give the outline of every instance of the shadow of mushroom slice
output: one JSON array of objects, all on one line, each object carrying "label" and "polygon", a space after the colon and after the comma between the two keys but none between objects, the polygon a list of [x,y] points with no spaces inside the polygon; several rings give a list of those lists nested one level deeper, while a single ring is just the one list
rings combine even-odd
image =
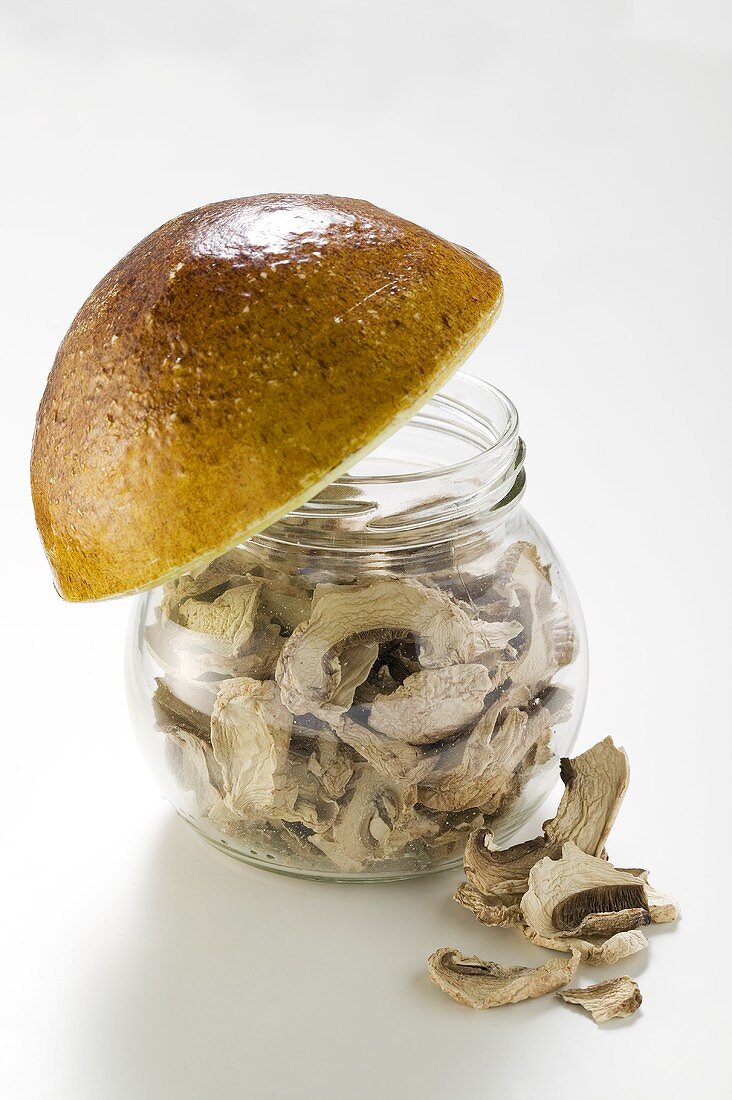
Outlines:
[{"label": "shadow of mushroom slice", "polygon": [[453,948],[441,948],[434,952],[427,961],[430,979],[441,989],[460,1004],[477,1009],[485,1009],[518,1002],[555,992],[571,980],[579,964],[579,954],[567,959],[553,959],[541,966],[534,968],[519,966],[506,967],[494,962],[487,962],[476,957],[465,956]]},{"label": "shadow of mushroom slice", "polygon": [[622,976],[582,988],[571,988],[560,991],[556,994],[566,1002],[581,1006],[599,1023],[630,1016],[642,1005],[642,995],[637,983],[628,976]]},{"label": "shadow of mushroom slice", "polygon": [[505,897],[507,905],[521,898],[528,888],[528,877],[533,866],[544,857],[559,858],[564,842],[573,841],[582,851],[598,856],[602,851],[628,785],[629,777],[628,761],[624,750],[616,748],[609,736],[576,758],[563,758],[560,764],[560,776],[566,786],[555,817],[545,823],[543,836],[501,850],[492,847],[492,835],[489,830],[478,830],[470,836],[466,848],[464,862],[466,878],[483,893]]},{"label": "shadow of mushroom slice", "polygon": [[511,671],[512,682],[532,686],[549,680],[559,669],[572,661],[576,647],[575,632],[566,610],[553,596],[549,568],[542,566],[537,548],[532,544],[520,541],[510,548],[498,564],[497,586],[513,609],[516,618],[522,623],[523,631],[517,663]]},{"label": "shadow of mushroom slice", "polygon": [[343,742],[351,747],[377,772],[392,782],[413,786],[427,776],[434,766],[434,760],[426,755],[418,748],[406,742],[389,738],[358,723],[345,716],[336,727],[338,735]]},{"label": "shadow of mushroom slice", "polygon": [[489,673],[482,664],[472,663],[436,669],[426,669],[407,676],[395,691],[374,699],[368,718],[369,726],[388,737],[418,745],[434,743],[445,739],[477,721],[482,712],[485,699],[493,687]]},{"label": "shadow of mushroom slice", "polygon": [[223,778],[220,767],[215,759],[210,745],[196,733],[170,725],[165,731],[165,756],[168,767],[179,789],[194,793],[199,812],[206,817],[212,808],[220,801],[223,789]]},{"label": "shadow of mushroom slice", "polygon": [[462,882],[453,896],[454,900],[470,911],[482,923],[490,926],[513,927],[522,925],[522,914],[518,904],[505,905],[500,898],[485,895],[468,882]]},{"label": "shadow of mushroom slice", "polygon": [[356,765],[345,799],[341,801],[337,819],[327,834],[313,836],[312,843],[324,853],[338,870],[349,873],[358,871],[375,860],[379,861],[396,856],[413,840],[423,835],[423,826],[413,811],[416,798],[416,788],[390,782],[367,765]]},{"label": "shadow of mushroom slice", "polygon": [[288,753],[293,723],[292,715],[280,702],[278,689],[273,682],[242,677],[225,682],[217,696],[211,720],[211,737],[214,754],[222,769],[226,804],[235,813],[266,816],[293,807],[297,796],[297,785],[290,774],[288,763]]},{"label": "shadow of mushroom slice", "polygon": [[487,650],[504,648],[521,630],[521,623],[487,623],[470,617],[443,592],[410,578],[380,578],[351,585],[320,584],[315,589],[310,620],[299,625],[283,648],[275,673],[285,704],[295,714],[310,713],[316,706],[333,701],[343,678],[341,659],[353,646],[397,640],[413,640],[417,646],[420,665],[426,668],[437,668],[474,661]]},{"label": "shadow of mushroom slice", "polygon": [[605,860],[585,853],[570,841],[563,846],[561,858],[556,860],[547,857],[537,862],[530,872],[528,889],[519,903],[525,925],[543,939],[607,937],[640,928],[650,923],[645,883],[637,876],[618,870]]}]

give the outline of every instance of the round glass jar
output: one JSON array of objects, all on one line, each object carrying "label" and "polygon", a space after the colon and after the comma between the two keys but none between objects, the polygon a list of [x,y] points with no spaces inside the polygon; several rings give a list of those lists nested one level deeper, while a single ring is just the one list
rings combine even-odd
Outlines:
[{"label": "round glass jar", "polygon": [[470,830],[486,823],[504,845],[545,797],[557,778],[556,757],[568,754],[576,738],[586,696],[587,650],[581,611],[570,580],[545,534],[523,508],[524,454],[515,407],[501,392],[477,379],[460,373],[404,427],[313,500],[203,568],[139,596],[134,613],[127,659],[130,706],[141,747],[162,788],[177,811],[211,843],[242,860],[277,871],[341,881],[405,878],[457,864]]}]

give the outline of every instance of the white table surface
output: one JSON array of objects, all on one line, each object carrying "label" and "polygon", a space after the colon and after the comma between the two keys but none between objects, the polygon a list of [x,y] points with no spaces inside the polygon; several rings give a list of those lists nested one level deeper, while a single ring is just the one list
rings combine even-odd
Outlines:
[{"label": "white table surface", "polygon": [[[722,1097],[729,1087],[729,1019],[730,619],[729,398],[732,17],[725,3],[335,3],[26,3],[2,8],[2,327],[3,706],[0,1094],[10,1100],[201,1100],[220,1096],[312,1100],[343,1098]],[[284,879],[235,864],[202,843],[163,803],[138,756],[125,713],[121,669],[129,601],[70,607],[55,596],[32,521],[26,470],[34,413],[55,348],[85,293],[128,247],[169,216],[208,200],[270,190],[326,191],[366,196],[477,250],[497,265],[507,283],[504,315],[470,366],[508,391],[518,405],[528,446],[529,505],[559,546],[580,591],[588,621],[592,666],[590,698],[578,749],[610,733],[631,753],[632,785],[609,847],[619,864],[642,864],[681,899],[685,917],[676,929],[652,929],[650,951],[616,969],[639,977],[645,1003],[634,1019],[602,1027],[552,997],[482,1014],[458,1006],[429,984],[424,963],[432,949],[445,944],[505,962],[546,958],[512,932],[484,929],[450,900],[458,872],[398,885],[346,888]]]}]

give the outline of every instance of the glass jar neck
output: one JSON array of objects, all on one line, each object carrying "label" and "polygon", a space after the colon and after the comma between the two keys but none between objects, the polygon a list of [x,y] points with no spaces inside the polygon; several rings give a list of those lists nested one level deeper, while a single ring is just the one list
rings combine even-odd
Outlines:
[{"label": "glass jar neck", "polygon": [[497,389],[468,374],[457,374],[414,418],[354,467],[313,499],[249,541],[271,552],[285,548],[312,549],[337,553],[388,554],[440,545],[508,522],[522,496],[525,483],[524,461],[525,449],[519,434],[518,412],[508,398]]}]

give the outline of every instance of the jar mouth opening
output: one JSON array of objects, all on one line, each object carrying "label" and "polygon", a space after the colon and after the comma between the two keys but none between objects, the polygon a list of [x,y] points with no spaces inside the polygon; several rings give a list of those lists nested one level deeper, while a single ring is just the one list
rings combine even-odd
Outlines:
[{"label": "jar mouth opening", "polygon": [[[466,473],[474,466],[504,450],[513,451],[518,440],[519,422],[518,411],[508,396],[490,383],[464,372],[458,372],[414,417],[354,467],[335,480],[334,485],[361,486],[435,480],[451,475]],[[419,468],[417,456],[410,456],[415,468],[389,471],[390,466],[404,465],[405,459],[400,462],[394,459],[398,450],[405,447],[409,435],[419,432],[426,436],[440,434],[447,444],[438,451],[431,449],[429,453],[429,468]],[[458,453],[461,449],[471,451],[461,458]],[[455,450],[457,456],[451,457],[449,447]]]},{"label": "jar mouth opening", "polygon": [[519,416],[511,400],[496,387],[472,375],[458,372],[414,417],[320,493],[252,539],[254,546],[279,544],[348,554],[400,550],[441,543],[485,526],[491,515],[501,514],[520,499],[524,485],[524,447],[519,435]]}]

